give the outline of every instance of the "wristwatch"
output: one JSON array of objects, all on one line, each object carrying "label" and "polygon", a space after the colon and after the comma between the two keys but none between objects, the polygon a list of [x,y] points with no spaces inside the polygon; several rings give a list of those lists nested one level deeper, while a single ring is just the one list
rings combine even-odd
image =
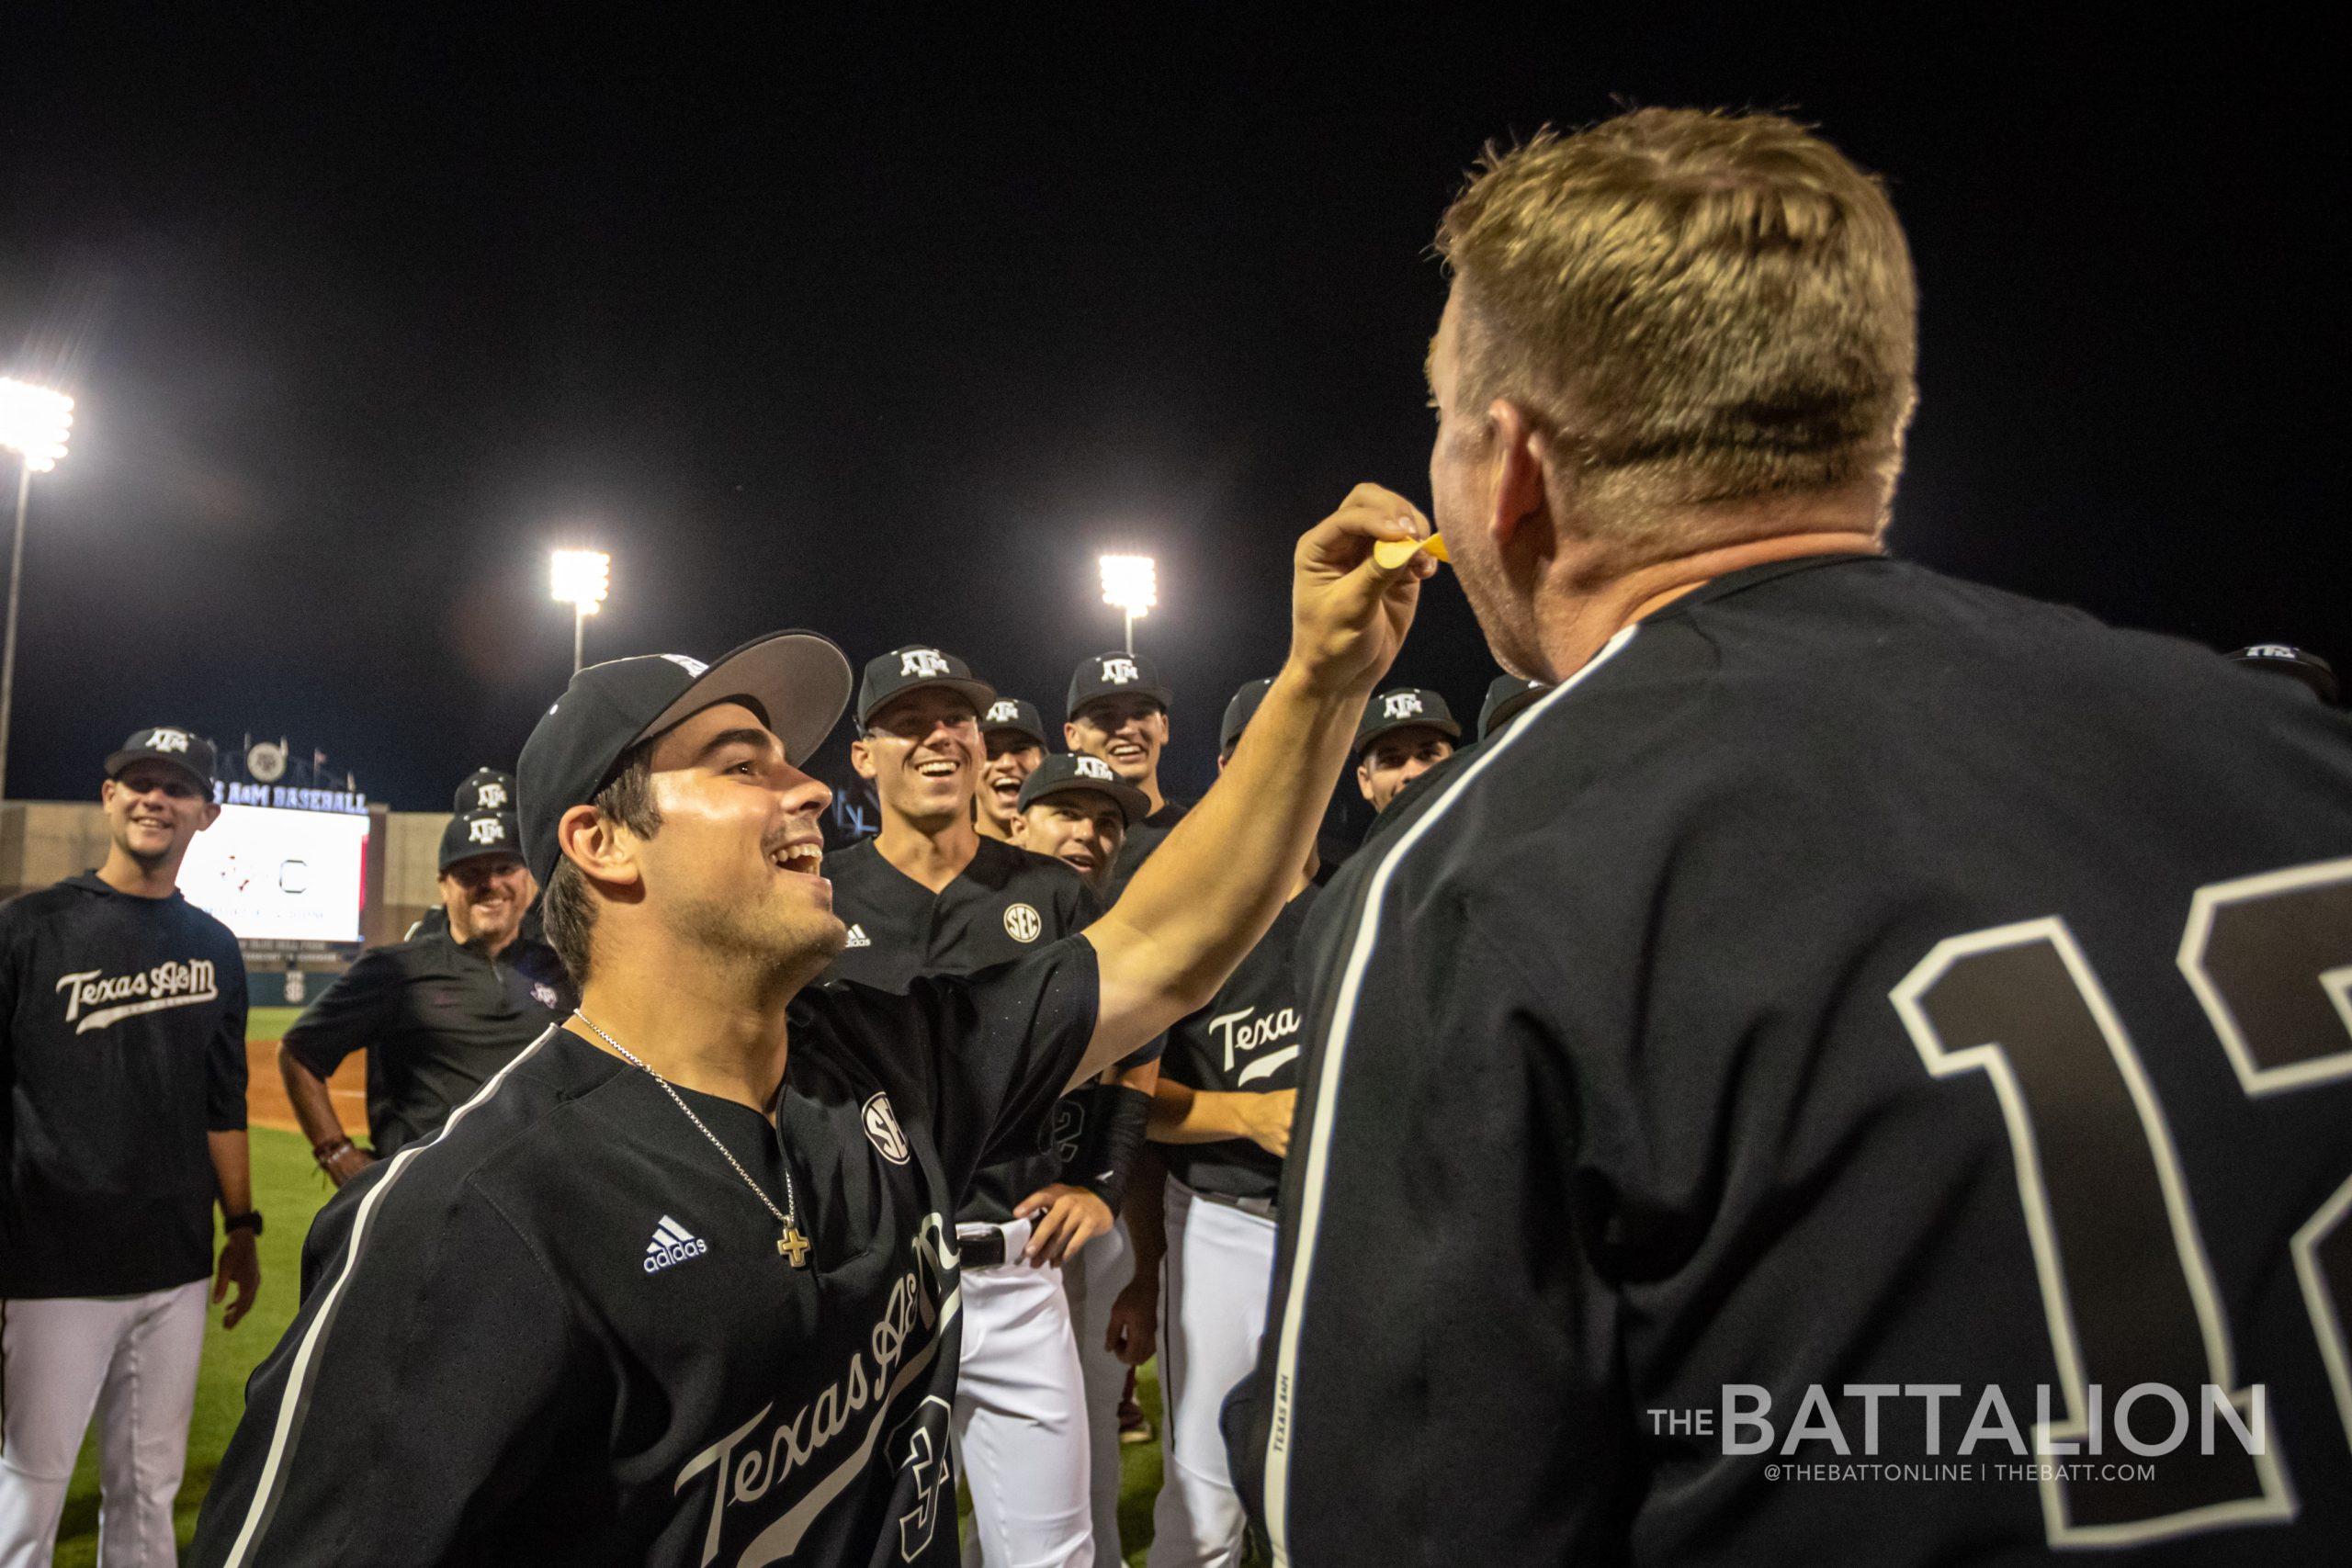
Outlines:
[{"label": "wristwatch", "polygon": [[234,1232],[240,1230],[250,1230],[257,1239],[264,1232],[264,1216],[255,1209],[243,1213],[225,1216],[223,1222],[224,1232]]}]

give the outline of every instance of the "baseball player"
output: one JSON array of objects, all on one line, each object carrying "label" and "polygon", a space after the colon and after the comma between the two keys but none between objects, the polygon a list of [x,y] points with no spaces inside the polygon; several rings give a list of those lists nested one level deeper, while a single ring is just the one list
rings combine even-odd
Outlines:
[{"label": "baseball player", "polygon": [[[453,813],[460,817],[477,811],[512,816],[515,809],[514,785],[512,774],[486,767],[477,768],[460,783],[454,794]],[[410,941],[447,929],[446,908],[436,903],[408,929],[401,940]],[[540,939],[534,908],[528,932],[534,941]]]},{"label": "baseball player", "polygon": [[2352,720],[2211,655],[1888,559],[1882,540],[1914,392],[1916,304],[1905,240],[1882,187],[1824,141],[1778,116],[1646,110],[1496,154],[1446,214],[1439,242],[1453,284],[1431,355],[1435,512],[1464,592],[1504,668],[1559,682],[1334,880],[1299,939],[1308,1037],[1257,1403],[1234,1411],[1281,1564],[1411,1562],[2340,1563],[2352,1533],[2352,1423],[2341,1331],[2352,1274],[2352,1039],[2336,998],[2352,949]]},{"label": "baseball player", "polygon": [[[437,931],[366,953],[312,1003],[281,1041],[278,1065],[290,1101],[322,1169],[339,1186],[369,1163],[438,1132],[452,1111],[571,1009],[576,998],[560,964],[517,963],[549,951],[521,934],[524,915],[537,889],[524,863],[516,818],[492,810],[452,816],[440,842],[438,885],[445,919]],[[372,1153],[352,1143],[333,1104],[326,1082],[346,1056],[359,1049],[368,1052],[368,1117]]]},{"label": "baseball player", "polygon": [[1072,868],[1098,894],[1106,894],[1112,870],[1127,831],[1149,812],[1144,794],[1121,781],[1099,757],[1080,755],[1046,758],[1024,781],[1017,796],[1010,841],[1028,851],[1057,859]]},{"label": "baseball player", "polygon": [[1385,812],[1407,784],[1452,756],[1462,731],[1442,695],[1426,688],[1396,688],[1379,694],[1368,706],[1357,737],[1356,781],[1361,794],[1377,814]]},{"label": "baseball player", "polygon": [[[1159,1179],[1143,1141],[1158,1073],[1158,1047],[1149,1047],[1090,1087],[1073,1091],[1057,1110],[1056,1143],[1069,1151],[1073,1177],[1099,1195],[1115,1222],[1062,1270],[1082,1379],[1094,1559],[1103,1564],[1125,1561],[1118,1514],[1123,1473],[1118,1447],[1127,1440],[1133,1370],[1111,1344],[1112,1309],[1136,1270],[1125,1214],[1138,1200],[1138,1187]],[[1102,891],[1125,833],[1148,813],[1148,801],[1097,757],[1079,755],[1049,758],[1023,783],[1014,836],[1023,847],[1060,859]]]},{"label": "baseball player", "polygon": [[[0,1566],[42,1568],[50,1562],[72,1472],[94,1412],[99,1428],[100,1561],[113,1568],[166,1568],[176,1561],[174,1521],[204,1336],[207,1278],[216,1303],[236,1287],[222,1321],[232,1328],[248,1312],[260,1284],[255,1242],[264,1222],[252,1204],[246,1130],[245,975],[234,936],[177,892],[178,871],[194,836],[214,821],[212,744],[184,728],[141,728],[107,760],[101,795],[110,845],[102,866],[0,907]],[[217,1201],[226,1231],[215,1269],[210,1211]]]},{"label": "baseball player", "polygon": [[1482,743],[1505,728],[1550,688],[1547,682],[1505,673],[1497,676],[1490,683],[1484,699],[1476,727],[1476,739]]},{"label": "baseball player", "polygon": [[1159,762],[1170,736],[1170,705],[1173,695],[1148,660],[1138,655],[1114,650],[1083,660],[1073,672],[1066,701],[1065,743],[1072,753],[1098,757],[1125,782],[1144,793],[1151,810],[1128,832],[1114,867],[1111,890],[1114,898],[1189,808],[1164,796],[1159,782]]},{"label": "baseball player", "polygon": [[1023,781],[1046,760],[1047,741],[1042,718],[1035,705],[1022,699],[1000,697],[991,702],[980,716],[980,733],[985,754],[978,790],[975,798],[975,825],[983,836],[1012,842],[1019,793]]},{"label": "baseball player", "polygon": [[1238,763],[1108,915],[1085,931],[971,976],[922,976],[904,996],[854,984],[811,986],[845,942],[820,865],[825,787],[799,770],[845,705],[852,675],[837,648],[807,633],[767,637],[707,667],[683,655],[622,659],[582,671],[526,745],[518,772],[526,862],[544,886],[550,937],[582,982],[582,1005],[450,1117],[441,1135],[371,1168],[332,1197],[308,1240],[304,1304],[249,1386],[247,1410],[208,1495],[191,1560],[204,1568],[352,1561],[705,1564],[952,1564],[957,1556],[948,1435],[966,1300],[952,1213],[978,1170],[1002,1151],[1032,1145],[1053,1101],[1205,1001],[1272,920],[1342,763],[1360,708],[1408,628],[1425,568],[1380,566],[1369,546],[1427,529],[1407,502],[1365,486],[1299,546],[1291,661],[1258,719],[1278,741]]},{"label": "baseball player", "polygon": [[[828,857],[833,912],[850,927],[850,941],[829,976],[901,992],[925,974],[968,974],[1020,956],[1091,925],[1102,906],[1078,874],[1058,861],[980,836],[972,823],[981,761],[978,716],[994,705],[994,694],[953,653],[910,645],[867,663],[858,691],[852,766],[875,784],[882,825],[877,836]],[[974,1500],[975,1559],[993,1564],[1082,1563],[1091,1559],[1083,1381],[1058,1265],[1111,1228],[1116,1212],[1093,1187],[1066,1179],[1052,1132],[1026,1149],[981,1169],[956,1217],[967,1324],[954,1416],[958,1449]],[[1057,1122],[1077,1109],[1057,1107]],[[1107,1178],[1123,1186],[1124,1168]]]},{"label": "baseball player", "polygon": [[[1211,1001],[1171,1029],[1149,1118],[1149,1134],[1165,1167],[1164,1206],[1139,1193],[1127,1210],[1138,1256],[1134,1280],[1121,1295],[1114,1315],[1127,1358],[1138,1363],[1157,1349],[1168,1416],[1162,1483],[1154,1508],[1151,1567],[1239,1563],[1246,1520],[1232,1482],[1218,1419],[1224,1398],[1255,1365],[1274,1262],[1274,1207],[1294,1110],[1304,1002],[1293,975],[1296,939],[1317,891],[1303,867],[1281,916]],[[1245,685],[1228,706],[1218,762],[1222,773],[1269,682]]]}]

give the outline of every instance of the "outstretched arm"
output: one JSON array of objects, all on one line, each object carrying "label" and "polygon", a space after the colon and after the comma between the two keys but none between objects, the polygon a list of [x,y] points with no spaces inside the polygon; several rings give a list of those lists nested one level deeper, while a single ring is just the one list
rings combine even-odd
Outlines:
[{"label": "outstretched arm", "polygon": [[1084,932],[1097,951],[1101,980],[1097,1027],[1074,1082],[1082,1082],[1206,1001],[1272,924],[1306,859],[1366,699],[1391,664],[1412,621],[1420,584],[1437,564],[1419,551],[1394,569],[1382,567],[1372,556],[1376,540],[1422,536],[1429,525],[1408,501],[1377,486],[1358,486],[1337,513],[1303,536],[1295,556],[1293,632],[1290,654],[1219,780],[1135,876],[1112,911]]}]

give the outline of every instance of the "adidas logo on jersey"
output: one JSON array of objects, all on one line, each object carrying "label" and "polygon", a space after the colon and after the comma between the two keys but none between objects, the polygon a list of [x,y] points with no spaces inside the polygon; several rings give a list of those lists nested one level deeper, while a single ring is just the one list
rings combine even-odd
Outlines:
[{"label": "adidas logo on jersey", "polygon": [[708,1251],[707,1243],[691,1235],[679,1222],[664,1214],[659,1221],[647,1248],[643,1266],[644,1271],[650,1274]]},{"label": "adidas logo on jersey", "polygon": [[869,947],[873,945],[871,939],[863,930],[862,924],[853,923],[848,927],[845,948],[857,948]]}]

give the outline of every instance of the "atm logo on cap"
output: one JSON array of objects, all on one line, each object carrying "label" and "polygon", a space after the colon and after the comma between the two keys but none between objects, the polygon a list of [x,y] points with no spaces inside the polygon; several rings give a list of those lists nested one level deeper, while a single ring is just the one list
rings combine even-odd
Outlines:
[{"label": "atm logo on cap", "polygon": [[1426,711],[1423,702],[1417,693],[1408,691],[1389,694],[1383,698],[1383,717],[1388,719],[1397,719],[1424,715]]},{"label": "atm logo on cap", "polygon": [[1101,680],[1111,684],[1125,684],[1141,680],[1139,671],[1133,660],[1125,656],[1102,659],[1101,668]]},{"label": "atm logo on cap", "polygon": [[503,842],[505,838],[503,823],[495,817],[478,819],[469,824],[469,841],[478,844],[492,844]]},{"label": "atm logo on cap", "polygon": [[1091,755],[1081,755],[1073,759],[1075,776],[1105,782],[1113,781],[1115,776],[1106,762]]},{"label": "atm logo on cap", "polygon": [[677,665],[697,679],[707,671],[708,666],[704,662],[690,656],[673,653],[666,653],[656,656]]},{"label": "atm logo on cap", "polygon": [[901,651],[901,677],[932,678],[951,674],[951,668],[945,657],[937,650],[929,649],[909,649]]},{"label": "atm logo on cap", "polygon": [[508,805],[508,793],[504,784],[490,781],[477,787],[478,807],[483,809],[499,809]]},{"label": "atm logo on cap", "polygon": [[1020,721],[1020,716],[1018,703],[1009,698],[993,703],[986,714],[986,723],[1012,723]]},{"label": "atm logo on cap", "polygon": [[144,744],[146,749],[160,752],[187,753],[191,739],[186,732],[173,728],[157,728],[150,731]]}]

